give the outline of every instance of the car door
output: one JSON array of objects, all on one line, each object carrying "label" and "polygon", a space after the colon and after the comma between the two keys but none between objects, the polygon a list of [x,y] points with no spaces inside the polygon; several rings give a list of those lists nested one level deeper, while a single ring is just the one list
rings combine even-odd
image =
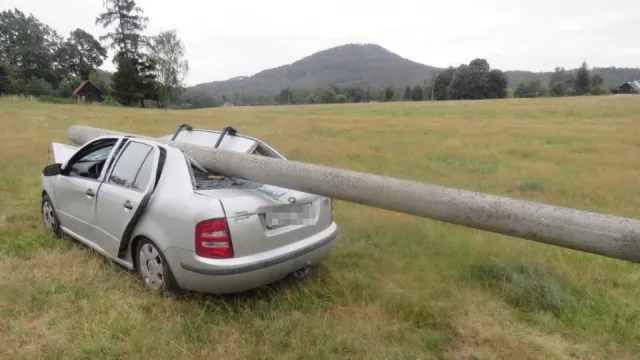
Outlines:
[{"label": "car door", "polygon": [[102,179],[106,170],[106,166],[119,142],[117,138],[104,139],[88,144],[79,150],[67,163],[63,172],[56,180],[54,197],[59,219],[63,228],[73,236],[95,245],[96,233],[96,200]]},{"label": "car door", "polygon": [[140,139],[131,139],[125,146],[115,162],[110,172],[101,187],[96,207],[97,223],[100,233],[99,238],[103,248],[110,256],[117,257],[120,243],[126,228],[132,220],[146,194],[150,194],[154,189],[157,176],[160,151],[157,145]]}]

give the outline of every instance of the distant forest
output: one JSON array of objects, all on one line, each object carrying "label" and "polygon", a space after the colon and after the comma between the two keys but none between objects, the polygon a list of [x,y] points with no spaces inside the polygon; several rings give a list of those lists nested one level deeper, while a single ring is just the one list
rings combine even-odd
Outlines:
[{"label": "distant forest", "polygon": [[[105,0],[103,13],[97,15],[95,22],[105,27],[106,33],[98,39],[82,29],[76,29],[65,38],[32,15],[26,15],[17,9],[0,12],[0,94],[18,94],[31,95],[50,100],[57,99],[69,100],[75,88],[84,80],[89,80],[104,93],[108,104],[131,106],[152,106],[188,109],[232,105],[312,104],[357,102],[486,99],[518,97],[602,95],[614,92],[625,82],[640,79],[640,68],[589,68],[585,61],[576,69],[556,68],[551,72],[504,71],[490,67],[486,59],[479,58],[456,67],[440,68],[424,65],[401,57],[376,44],[349,44],[320,51],[290,64],[262,71],[254,75],[185,87],[184,80],[189,70],[184,48],[174,29],[153,35],[144,34],[148,19],[134,0]],[[107,57],[107,48],[115,49],[115,55],[111,60],[117,66],[114,74],[99,70]]]}]

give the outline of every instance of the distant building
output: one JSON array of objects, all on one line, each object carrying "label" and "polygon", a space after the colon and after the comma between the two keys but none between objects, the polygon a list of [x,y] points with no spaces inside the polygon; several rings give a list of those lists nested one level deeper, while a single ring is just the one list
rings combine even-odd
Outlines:
[{"label": "distant building", "polygon": [[620,86],[618,94],[639,94],[640,92],[640,80],[628,82]]},{"label": "distant building", "polygon": [[72,98],[80,101],[87,102],[104,102],[104,96],[103,92],[94,85],[88,80],[81,83],[75,90],[73,93]]}]

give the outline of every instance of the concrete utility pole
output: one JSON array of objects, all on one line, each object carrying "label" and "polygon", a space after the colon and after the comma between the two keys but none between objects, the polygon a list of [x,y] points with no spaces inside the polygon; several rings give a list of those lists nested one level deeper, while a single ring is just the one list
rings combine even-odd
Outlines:
[{"label": "concrete utility pole", "polygon": [[370,206],[399,212],[553,245],[640,263],[640,221],[632,219],[521,200],[438,186],[434,185],[292,161],[270,158],[201,146],[83,126],[71,126],[68,131],[69,139],[76,144],[81,145],[99,136],[108,135],[129,135],[152,140],[179,148],[210,171],[219,174],[291,189]]}]

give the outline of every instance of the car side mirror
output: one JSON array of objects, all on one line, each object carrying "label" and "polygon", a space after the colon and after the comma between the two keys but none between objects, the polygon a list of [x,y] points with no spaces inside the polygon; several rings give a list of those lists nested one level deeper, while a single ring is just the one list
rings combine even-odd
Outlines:
[{"label": "car side mirror", "polygon": [[46,176],[55,176],[61,174],[62,170],[62,165],[59,163],[56,163],[45,166],[43,170],[43,175]]}]

